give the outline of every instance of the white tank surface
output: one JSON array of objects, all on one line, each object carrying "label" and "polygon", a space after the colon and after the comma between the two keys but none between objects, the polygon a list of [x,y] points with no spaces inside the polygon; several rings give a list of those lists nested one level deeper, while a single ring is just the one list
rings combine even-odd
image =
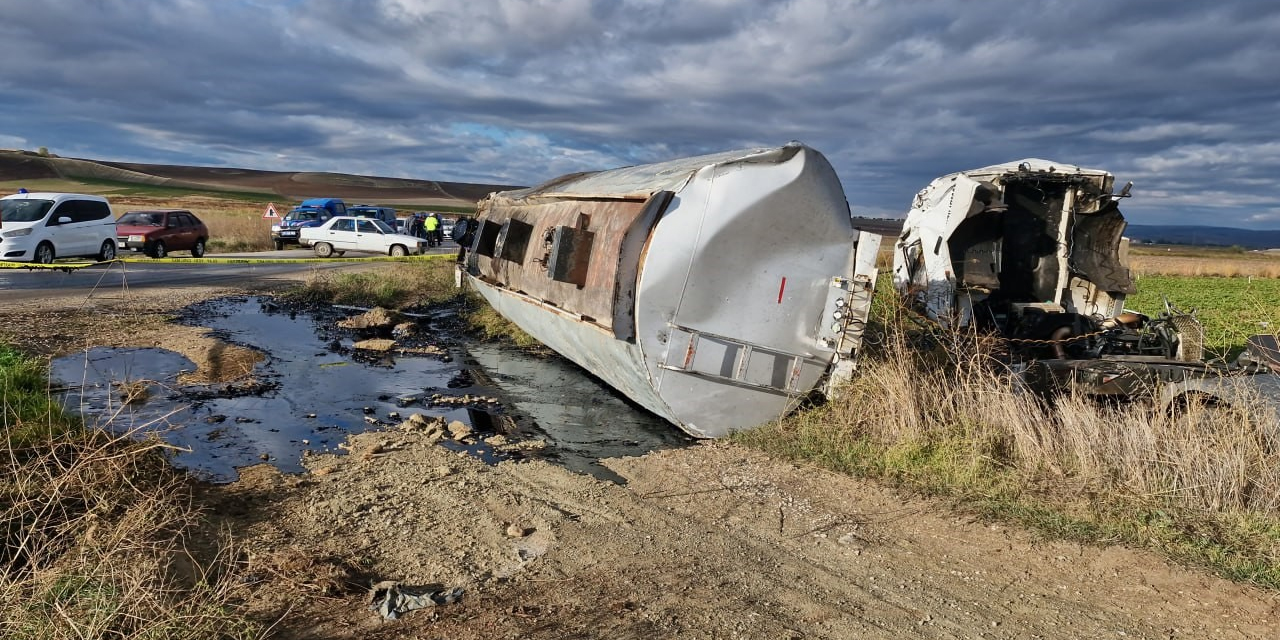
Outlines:
[{"label": "white tank surface", "polygon": [[875,260],[881,237],[855,230],[840,182],[824,155],[806,146],[793,142],[783,147],[735,151],[591,173],[563,176],[533,188],[492,194],[478,205],[477,228],[466,263],[469,282],[506,318],[643,406],[696,437],[718,437],[780,418],[810,392],[829,390],[853,372],[876,275]]}]

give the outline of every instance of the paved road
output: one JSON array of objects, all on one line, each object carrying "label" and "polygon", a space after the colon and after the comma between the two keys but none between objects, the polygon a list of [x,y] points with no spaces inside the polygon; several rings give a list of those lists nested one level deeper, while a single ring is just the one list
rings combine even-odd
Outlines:
[{"label": "paved road", "polygon": [[[191,285],[243,284],[247,281],[296,280],[296,273],[320,269],[367,268],[370,263],[332,260],[304,262],[237,264],[197,263],[152,263],[143,261],[95,266],[67,272],[44,270],[8,269],[0,270],[0,302],[36,298],[51,294],[88,294],[96,289],[107,291],[128,287],[134,289]],[[251,258],[268,260],[292,258],[315,258],[309,249],[229,254],[208,254],[207,258]],[[432,249],[429,253],[452,254],[457,250],[447,245],[442,248]]]}]

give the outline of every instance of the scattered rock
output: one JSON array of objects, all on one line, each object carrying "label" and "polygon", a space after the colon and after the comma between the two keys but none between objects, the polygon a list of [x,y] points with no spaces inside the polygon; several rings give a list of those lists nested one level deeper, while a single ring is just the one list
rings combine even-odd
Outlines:
[{"label": "scattered rock", "polygon": [[353,349],[383,352],[389,351],[395,347],[395,341],[390,339],[375,338],[360,341],[353,344]]},{"label": "scattered rock", "polygon": [[209,424],[219,424],[225,421],[227,417],[224,415],[218,414],[213,415],[209,415],[204,421]]},{"label": "scattered rock", "polygon": [[533,533],[535,529],[525,527],[515,523],[509,523],[506,529],[506,536],[513,538],[523,538]]},{"label": "scattered rock", "polygon": [[342,320],[337,323],[340,328],[349,329],[385,329],[391,327],[402,319],[399,314],[381,307],[376,307],[363,314]]},{"label": "scattered rock", "polygon": [[456,440],[461,440],[473,434],[473,428],[460,421],[455,420],[449,423],[448,430],[452,437]]}]

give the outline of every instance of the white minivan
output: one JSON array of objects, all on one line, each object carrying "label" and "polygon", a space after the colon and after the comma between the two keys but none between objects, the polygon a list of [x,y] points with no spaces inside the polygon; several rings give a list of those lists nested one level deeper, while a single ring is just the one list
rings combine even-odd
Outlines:
[{"label": "white minivan", "polygon": [[57,258],[72,257],[93,257],[101,261],[113,260],[116,255],[115,221],[107,200],[101,196],[64,193],[16,193],[0,199],[0,260],[51,263]]}]

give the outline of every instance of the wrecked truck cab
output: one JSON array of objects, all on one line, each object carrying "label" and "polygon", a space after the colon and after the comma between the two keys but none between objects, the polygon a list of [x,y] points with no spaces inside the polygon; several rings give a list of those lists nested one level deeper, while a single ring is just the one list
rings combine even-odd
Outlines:
[{"label": "wrecked truck cab", "polygon": [[935,180],[917,194],[895,247],[893,274],[895,286],[910,308],[947,327],[974,326],[1028,339],[1058,339],[1089,330],[1094,321],[1121,316],[1126,295],[1135,291],[1126,262],[1127,241],[1122,237],[1126,224],[1117,202],[1128,195],[1128,185],[1119,193],[1113,193],[1114,178],[1109,172],[1037,159],[1030,159],[946,175]]},{"label": "wrecked truck cab", "polygon": [[479,203],[475,231],[466,262],[468,281],[501,315],[645,408],[697,437],[718,437],[778,418],[796,405],[797,399],[852,374],[876,276],[875,259],[881,237],[854,229],[841,183],[824,155],[794,142],[783,147],[735,151],[604,171],[563,176],[533,188],[492,194]]}]

